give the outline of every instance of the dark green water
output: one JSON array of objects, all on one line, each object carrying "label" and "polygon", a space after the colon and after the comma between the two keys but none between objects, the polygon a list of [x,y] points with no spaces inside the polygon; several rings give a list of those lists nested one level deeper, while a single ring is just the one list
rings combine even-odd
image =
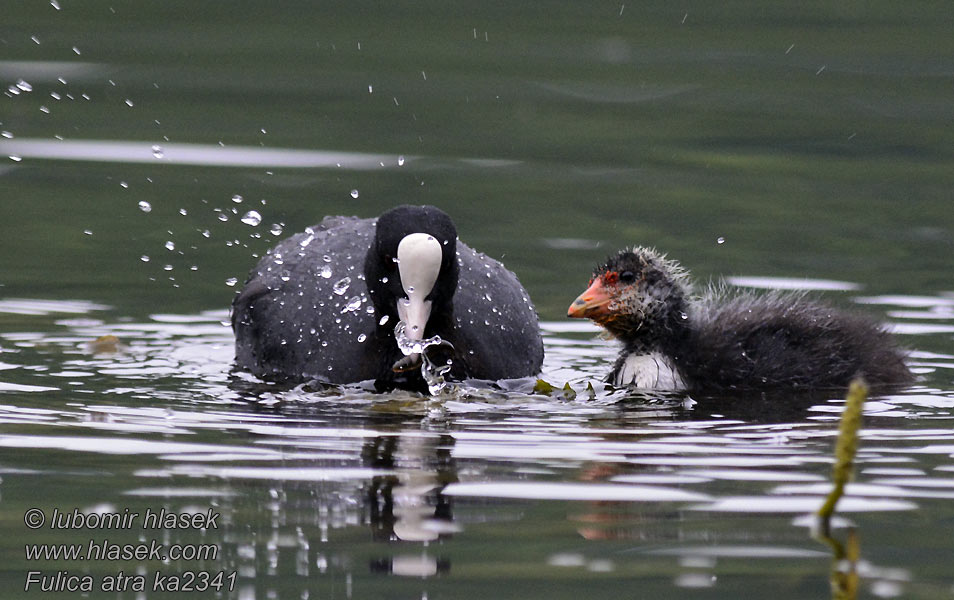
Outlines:
[{"label": "dark green water", "polygon": [[[122,571],[148,578],[149,591],[93,592],[90,597],[182,597],[151,589],[156,573],[236,572],[234,591],[195,597],[276,598],[646,598],[829,597],[830,550],[810,537],[803,518],[823,497],[840,403],[838,395],[755,399],[654,398],[638,393],[571,400],[476,389],[440,401],[359,393],[280,392],[230,374],[231,333],[221,324],[238,281],[276,240],[334,214],[376,215],[399,202],[437,204],[453,216],[463,241],[506,263],[527,287],[545,324],[547,381],[580,389],[603,374],[615,348],[563,315],[597,261],[624,244],[654,245],[684,263],[699,279],[824,288],[823,298],[888,321],[909,349],[919,384],[868,403],[857,485],[842,506],[860,538],[859,597],[950,598],[954,483],[954,203],[954,36],[954,7],[948,3],[635,3],[629,2],[213,3],[56,0],[6,5],[0,25],[0,529],[0,590],[19,598],[30,570],[104,577]],[[208,530],[119,530],[27,529],[23,515],[30,508],[79,512],[216,511],[221,519]],[[219,550],[216,559],[175,561],[27,560],[24,544],[81,543],[108,538],[119,543],[207,543]],[[103,334],[117,335],[126,347],[116,354],[93,354],[85,344]],[[261,214],[260,225],[242,222],[249,210]]]}]

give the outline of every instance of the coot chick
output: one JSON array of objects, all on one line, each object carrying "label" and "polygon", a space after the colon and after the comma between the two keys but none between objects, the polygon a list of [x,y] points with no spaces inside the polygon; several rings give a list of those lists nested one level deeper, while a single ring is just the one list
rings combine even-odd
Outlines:
[{"label": "coot chick", "polygon": [[279,243],[261,259],[232,303],[232,325],[236,338],[235,365],[265,379],[296,382],[313,380],[342,384],[374,380],[378,392],[399,388],[425,392],[429,389],[421,371],[421,346],[442,342],[422,351],[442,368],[449,358],[452,366],[445,376],[449,380],[518,378],[538,374],[544,353],[536,314],[527,293],[513,274],[497,261],[479,253],[457,239],[456,227],[448,215],[434,206],[399,206],[374,219],[333,216]]},{"label": "coot chick", "polygon": [[715,391],[767,388],[806,389],[846,386],[855,375],[863,375],[870,384],[903,384],[913,379],[890,335],[869,318],[840,311],[806,298],[803,293],[729,294],[724,290],[711,290],[702,298],[693,298],[688,274],[676,263],[652,249],[637,247],[623,250],[596,268],[588,288],[569,306],[569,317],[592,319],[624,345],[607,380],[618,386],[634,384],[645,389]]}]

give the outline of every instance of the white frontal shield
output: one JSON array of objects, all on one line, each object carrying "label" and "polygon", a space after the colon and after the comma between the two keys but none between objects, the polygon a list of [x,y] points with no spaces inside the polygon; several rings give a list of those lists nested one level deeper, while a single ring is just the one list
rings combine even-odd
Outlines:
[{"label": "white frontal shield", "polygon": [[431,300],[424,300],[432,291],[440,270],[442,259],[442,245],[432,236],[425,233],[413,233],[404,237],[399,244],[397,252],[398,266],[402,286],[408,298],[398,300],[397,307],[399,318],[406,325],[405,334],[410,340],[422,340],[431,309]]}]

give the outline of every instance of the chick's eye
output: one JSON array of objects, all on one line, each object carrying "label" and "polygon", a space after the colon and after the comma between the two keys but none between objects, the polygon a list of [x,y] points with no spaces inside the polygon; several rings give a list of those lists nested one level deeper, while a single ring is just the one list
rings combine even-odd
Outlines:
[{"label": "chick's eye", "polygon": [[623,283],[632,283],[635,281],[636,277],[634,272],[628,270],[622,272],[619,276],[619,280]]}]

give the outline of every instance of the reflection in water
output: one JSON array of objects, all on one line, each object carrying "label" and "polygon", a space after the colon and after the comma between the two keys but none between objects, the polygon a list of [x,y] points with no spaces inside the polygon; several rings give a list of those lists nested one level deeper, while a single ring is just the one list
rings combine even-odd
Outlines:
[{"label": "reflection in water", "polygon": [[447,482],[456,480],[456,473],[451,453],[454,438],[446,436],[397,436],[379,437],[368,441],[361,450],[362,460],[367,466],[392,470],[394,475],[373,477],[364,491],[368,513],[368,522],[374,539],[380,542],[421,542],[422,546],[419,555],[409,555],[406,551],[371,560],[370,567],[373,572],[408,576],[425,577],[449,572],[450,560],[431,556],[428,550],[429,543],[443,539],[460,529],[453,522],[450,499],[440,491]]},{"label": "reflection in water", "polygon": [[830,572],[830,581],[833,600],[855,600],[857,596],[859,580],[857,565],[860,557],[860,544],[855,528],[848,528],[845,545],[831,535],[829,519],[825,518],[816,539],[830,546],[832,553],[832,564]]}]

